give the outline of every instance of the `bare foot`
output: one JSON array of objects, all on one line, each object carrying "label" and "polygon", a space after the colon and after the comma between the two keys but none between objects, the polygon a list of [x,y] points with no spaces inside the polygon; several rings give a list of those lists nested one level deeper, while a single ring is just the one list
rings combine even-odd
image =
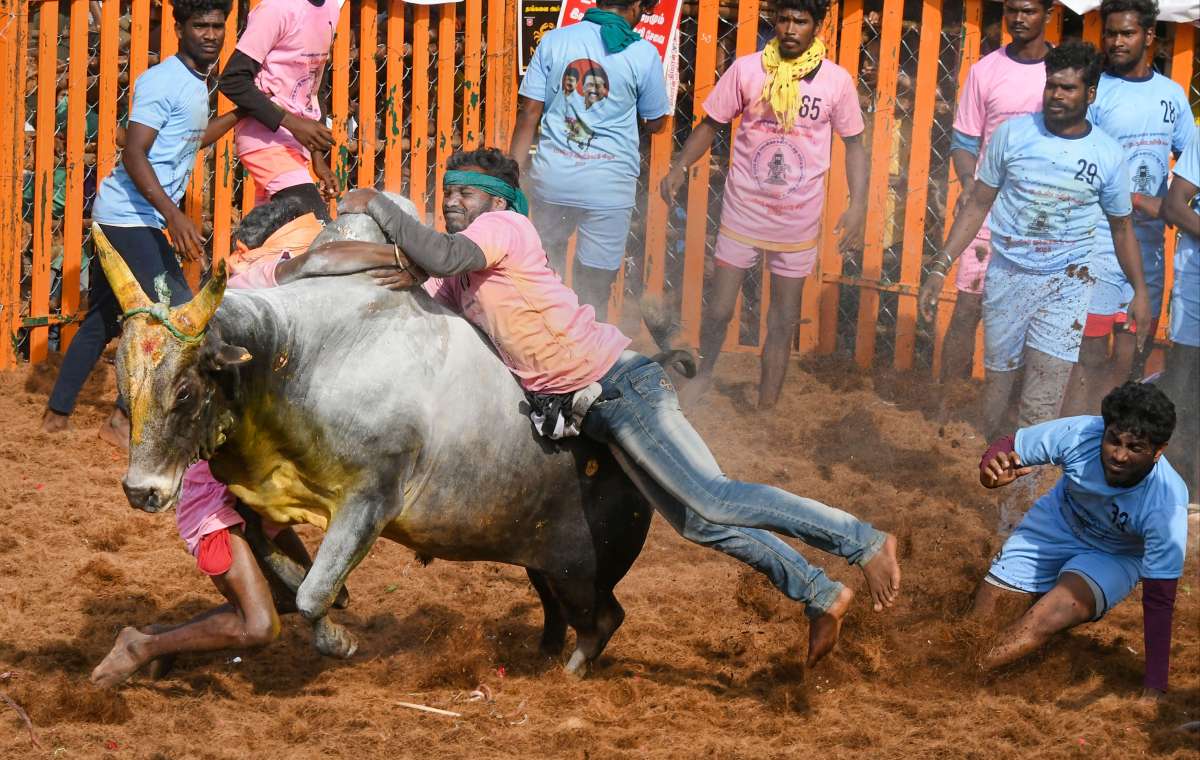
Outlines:
[{"label": "bare foot", "polygon": [[129,420],[125,413],[118,408],[115,408],[110,418],[103,423],[98,431],[98,438],[122,450],[129,450],[130,425]]},{"label": "bare foot", "polygon": [[901,573],[897,559],[897,540],[892,534],[886,534],[886,539],[882,548],[862,569],[872,596],[874,611],[879,612],[892,605],[899,593]]},{"label": "bare foot", "polygon": [[703,396],[710,389],[712,382],[712,375],[700,371],[696,376],[685,383],[678,394],[679,401],[681,408],[687,409],[693,407]]},{"label": "bare foot", "polygon": [[843,619],[847,612],[854,597],[854,591],[844,587],[832,606],[824,613],[810,622],[808,657],[806,661],[806,667],[811,668],[832,651],[838,640]]},{"label": "bare foot", "polygon": [[69,428],[69,415],[64,415],[47,408],[43,414],[42,423],[42,428],[44,432],[51,433],[59,433],[65,431]]},{"label": "bare foot", "polygon": [[149,640],[150,636],[142,633],[132,626],[123,628],[108,655],[92,672],[91,681],[98,686],[105,688],[115,687],[129,678],[143,665],[145,661],[138,652],[140,645]]}]

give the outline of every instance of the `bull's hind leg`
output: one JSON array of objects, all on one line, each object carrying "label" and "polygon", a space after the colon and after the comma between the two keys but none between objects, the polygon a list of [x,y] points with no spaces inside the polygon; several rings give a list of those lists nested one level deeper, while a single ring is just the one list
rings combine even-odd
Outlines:
[{"label": "bull's hind leg", "polygon": [[556,658],[560,656],[565,642],[567,620],[562,606],[555,596],[548,579],[542,571],[527,568],[527,574],[538,595],[543,607],[544,617],[544,627],[539,649],[546,656]]},{"label": "bull's hind leg", "polygon": [[624,611],[610,589],[597,587],[594,580],[576,579],[567,580],[551,579],[550,585],[565,611],[569,623],[576,633],[576,646],[565,667],[568,673],[581,677],[587,675],[591,665],[599,656],[624,619]]}]

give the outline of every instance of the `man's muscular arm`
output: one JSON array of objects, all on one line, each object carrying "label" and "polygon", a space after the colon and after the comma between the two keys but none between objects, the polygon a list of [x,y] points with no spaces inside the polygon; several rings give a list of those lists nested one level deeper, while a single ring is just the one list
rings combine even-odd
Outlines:
[{"label": "man's muscular arm", "polygon": [[275,270],[276,282],[281,285],[301,279],[315,277],[344,275],[367,271],[385,273],[402,281],[403,286],[409,287],[419,284],[426,276],[401,253],[399,268],[397,264],[396,248],[392,245],[353,241],[339,241],[317,247],[302,255],[280,262]]}]

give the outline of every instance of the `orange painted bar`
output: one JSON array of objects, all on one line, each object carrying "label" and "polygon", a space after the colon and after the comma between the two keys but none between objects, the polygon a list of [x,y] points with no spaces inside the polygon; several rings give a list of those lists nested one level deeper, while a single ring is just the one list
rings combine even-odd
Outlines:
[{"label": "orange painted bar", "polygon": [[429,60],[430,7],[422,5],[413,6],[413,26],[412,91],[410,141],[410,176],[409,187],[410,197],[423,216],[428,213],[427,180],[429,137],[428,129],[429,119]]},{"label": "orange painted bar", "polygon": [[[39,24],[34,183],[33,236],[30,317],[48,316],[50,288],[50,265],[52,257],[53,194],[57,42],[58,32],[58,0],[48,0],[39,5]],[[29,329],[29,355],[32,362],[39,362],[45,359],[48,349],[48,327],[38,327]]]},{"label": "orange painted bar", "polygon": [[[332,55],[332,98],[331,107],[333,147],[330,153],[330,167],[340,188],[344,189],[353,183],[349,173],[350,156],[348,145],[350,51],[350,22],[351,4],[348,2],[342,5],[337,27],[335,31]],[[336,214],[336,201],[330,201],[330,214]]]},{"label": "orange painted bar", "polygon": [[[820,254],[814,273],[805,279],[802,296],[800,320],[796,345],[801,353],[809,353],[817,350],[820,338],[820,331],[822,280],[822,272]],[[828,59],[836,59],[838,47],[838,33],[839,3],[835,0],[830,3],[829,9],[819,34],[826,46]],[[827,174],[825,182],[825,203],[830,204],[829,191],[831,184],[830,174],[844,174],[844,163],[840,163]],[[769,296],[768,290],[763,296]],[[833,148],[831,144],[831,156]]]},{"label": "orange painted bar", "polygon": [[667,235],[670,209],[658,189],[669,169],[673,144],[674,118],[669,116],[665,129],[650,137],[649,179],[645,231],[645,255],[643,269],[645,293],[660,296],[664,289]]},{"label": "orange painted bar", "polygon": [[173,5],[172,0],[161,0],[160,43],[160,61],[174,55],[178,49],[178,38],[175,32],[175,26],[173,14]]},{"label": "orange painted bar", "polygon": [[101,95],[98,100],[97,171],[98,181],[110,173],[115,164],[117,152],[116,139],[118,99],[115,94],[118,90],[118,60],[120,7],[118,2],[102,3],[100,26],[99,87]]},{"label": "orange painted bar", "polygon": [[[963,91],[970,66],[974,64],[980,57],[982,14],[982,0],[964,0],[964,36],[958,75],[958,94]],[[940,304],[935,320],[935,329],[936,333],[932,365],[933,376],[937,377],[940,371],[941,350],[949,324],[956,290],[954,285],[957,266],[957,261],[944,278]],[[953,169],[950,169],[951,180],[948,184],[945,227],[943,234],[948,235],[954,217],[954,208],[962,187],[954,178]],[[977,363],[982,359],[977,350]]]},{"label": "orange painted bar", "polygon": [[[502,92],[501,103],[507,104],[508,108],[501,110],[499,127],[501,131],[499,138],[502,146],[510,143],[515,123],[518,101],[518,83],[516,74],[519,70],[518,60],[519,56],[515,40],[510,38],[503,49],[504,56],[498,69],[501,74]],[[505,29],[514,31],[518,22],[516,2],[505,2]]]},{"label": "orange painted bar", "polygon": [[[706,151],[700,159],[691,166],[688,193],[685,254],[682,283],[681,316],[683,328],[683,340],[690,345],[698,345],[702,310],[702,296],[708,227],[707,214],[708,205],[710,152]],[[695,75],[693,90],[693,128],[701,122],[704,116],[702,104],[714,85],[716,59],[719,0],[700,0],[699,5]]]},{"label": "orange painted bar", "polygon": [[401,193],[403,181],[403,153],[402,148],[403,128],[404,90],[403,80],[405,39],[405,9],[403,0],[389,0],[386,28],[386,84],[384,140],[384,185],[387,190]]},{"label": "orange painted bar", "polygon": [[488,0],[486,51],[487,63],[485,75],[483,111],[484,111],[484,142],[507,150],[508,144],[501,144],[499,139],[497,114],[499,102],[500,82],[502,78],[500,66],[503,59],[500,49],[509,42],[504,28],[505,15],[505,0]]},{"label": "orange painted bar", "polygon": [[375,187],[375,166],[378,149],[378,115],[376,103],[377,85],[377,73],[376,54],[378,46],[378,13],[376,0],[361,0],[359,27],[358,132],[358,172],[357,183],[359,187]]},{"label": "orange painted bar", "polygon": [[[900,280],[902,285],[919,288],[924,250],[924,228],[928,198],[931,139],[935,108],[942,9],[939,0],[924,0],[917,60],[918,64],[915,84],[912,138],[908,160],[908,174]],[[912,369],[916,337],[918,304],[916,296],[901,292],[899,296],[893,365],[897,370]]]},{"label": "orange painted bar", "polygon": [[133,95],[133,87],[136,80],[145,70],[148,66],[149,20],[150,12],[150,0],[131,0],[132,5],[131,12],[129,59],[129,106],[132,111]]},{"label": "orange painted bar", "polygon": [[[242,214],[244,215],[254,208],[255,204],[256,191],[255,184],[248,171],[243,170],[242,195],[241,203],[242,209]],[[254,9],[261,0],[248,0],[247,5],[248,10],[247,15]]]},{"label": "orange painted bar", "polygon": [[469,150],[480,147],[483,139],[480,130],[480,106],[482,74],[482,16],[483,0],[465,0],[465,19],[463,96],[461,132],[463,149]]},{"label": "orange painted bar", "polygon": [[[87,103],[88,31],[88,5],[80,0],[73,0],[70,8],[68,89],[65,171],[65,192],[63,218],[63,252],[61,292],[61,313],[64,318],[79,317],[81,261],[84,235],[83,226],[83,180],[87,168],[84,160]],[[68,324],[61,327],[60,350],[65,350],[78,328],[78,324]]]},{"label": "orange painted bar", "polygon": [[1086,14],[1083,19],[1084,23],[1083,28],[1083,39],[1099,47],[1102,35],[1102,23],[1099,13],[1094,11]]},{"label": "orange painted bar", "polygon": [[1049,43],[1057,45],[1061,40],[1062,33],[1063,11],[1062,6],[1055,5],[1051,9],[1045,27],[1045,37]]},{"label": "orange painted bar", "polygon": [[[869,280],[878,281],[882,275],[883,237],[888,221],[889,171],[895,124],[894,108],[899,66],[898,57],[903,7],[900,3],[885,3],[882,12],[880,51],[877,80],[877,106],[873,118],[872,144],[870,149],[871,165],[863,256],[862,276]],[[855,357],[860,367],[869,367],[874,360],[876,329],[879,312],[879,291],[873,288],[860,289],[857,325]]]},{"label": "orange painted bar", "polygon": [[21,250],[24,237],[22,222],[22,182],[24,167],[26,78],[29,16],[24,0],[0,0],[0,16],[8,18],[4,34],[0,36],[0,85],[0,101],[12,104],[0,117],[0,239],[10,241],[6,249],[0,250],[0,370],[10,369],[15,366],[18,359],[15,340],[21,317],[21,291],[20,284],[22,264]]},{"label": "orange painted bar", "polygon": [[[1196,31],[1193,26],[1186,24],[1173,24],[1174,40],[1170,68],[1170,77],[1183,88],[1191,101],[1191,91],[1190,87],[1196,61]],[[1164,255],[1165,278],[1163,303],[1158,326],[1158,336],[1161,340],[1166,338],[1169,321],[1168,313],[1170,296],[1174,278],[1174,258],[1177,245],[1177,236],[1172,229],[1166,236]],[[1193,118],[1192,114],[1180,114],[1178,118]]]},{"label": "orange painted bar", "polygon": [[446,163],[453,150],[452,146],[455,117],[455,101],[456,3],[445,3],[440,6],[439,14],[437,44],[437,92],[435,164],[434,209],[435,224],[439,229],[443,229],[442,204],[442,182]]},{"label": "orange painted bar", "polygon": [[[848,187],[844,172],[845,148],[841,140],[835,137],[831,152],[831,168],[822,227],[820,262],[821,277],[819,338],[818,351],[825,355],[836,350],[840,285],[831,279],[841,275],[843,262],[833,230],[839,217],[846,210],[848,203]],[[838,64],[856,78],[858,74],[863,21],[863,0],[845,0],[838,49]]]},{"label": "orange painted bar", "polygon": [[[236,161],[231,130],[217,140],[211,148],[213,173],[212,182],[213,233],[211,249],[213,263],[224,259],[229,253],[232,230],[232,218],[233,184]],[[234,0],[225,27],[225,39],[219,61],[223,70],[236,45],[238,2]],[[217,95],[217,113],[222,114],[234,108],[232,103],[222,95]]]},{"label": "orange painted bar", "polygon": [[[754,53],[757,47],[760,4],[757,0],[749,0],[738,3],[738,9],[735,56],[740,57]],[[722,350],[728,351],[736,348],[740,344],[741,316],[743,309],[743,297],[740,291],[728,326]],[[729,139],[732,147],[742,119],[736,118],[731,125]],[[768,277],[764,276],[761,286],[760,300],[769,290]],[[765,314],[766,310],[765,306],[760,310]],[[760,342],[764,333],[760,332]]]}]

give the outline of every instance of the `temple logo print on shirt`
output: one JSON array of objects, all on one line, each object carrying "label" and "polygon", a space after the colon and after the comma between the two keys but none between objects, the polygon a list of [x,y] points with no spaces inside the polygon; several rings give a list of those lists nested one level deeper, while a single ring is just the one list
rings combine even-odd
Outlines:
[{"label": "temple logo print on shirt", "polygon": [[582,58],[571,62],[563,72],[561,98],[563,102],[563,124],[568,144],[584,150],[589,148],[597,135],[592,125],[600,123],[607,115],[604,101],[609,97],[610,80],[604,68],[595,60]]},{"label": "temple logo print on shirt", "polygon": [[752,161],[752,170],[759,189],[764,195],[774,199],[780,199],[795,192],[805,180],[805,159],[800,150],[786,137],[782,136],[764,142],[754,150]]},{"label": "temple logo print on shirt", "polygon": [[1161,178],[1168,176],[1168,167],[1161,159],[1161,150],[1136,149],[1129,155],[1129,164],[1131,168],[1131,180],[1133,192],[1153,196],[1158,196],[1162,182]]},{"label": "temple logo print on shirt", "polygon": [[[302,102],[308,105],[316,106],[316,94],[328,56],[323,53],[306,52],[301,54],[307,69],[307,73],[297,79],[292,88],[290,100],[294,102]],[[319,114],[319,105],[316,110]]]}]

